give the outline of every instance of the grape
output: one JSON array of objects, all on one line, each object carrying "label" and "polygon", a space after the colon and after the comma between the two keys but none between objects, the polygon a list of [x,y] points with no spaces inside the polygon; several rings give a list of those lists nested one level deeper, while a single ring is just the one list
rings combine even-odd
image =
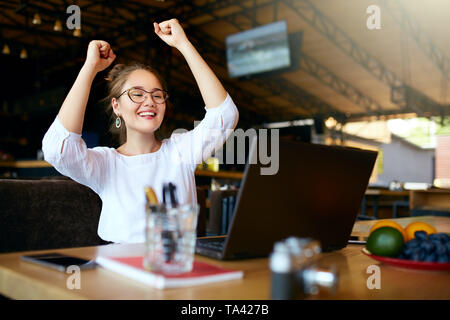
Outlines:
[{"label": "grape", "polygon": [[432,254],[429,254],[425,257],[424,262],[433,262],[437,261],[437,255],[434,253],[430,253]]},{"label": "grape", "polygon": [[442,255],[446,254],[447,248],[443,244],[439,243],[436,247],[436,252],[438,255]]},{"label": "grape", "polygon": [[426,250],[422,249],[421,248],[420,253],[419,260],[422,261],[424,261],[427,254]]},{"label": "grape", "polygon": [[423,231],[415,231],[415,238],[405,243],[402,252],[398,258],[417,261],[436,262],[444,263],[450,261],[450,236],[445,233],[437,233],[428,235]]},{"label": "grape", "polygon": [[[433,235],[439,239],[444,243],[446,243],[450,241],[450,236],[448,234],[444,233],[437,233]],[[431,234],[430,237],[432,236]]]},{"label": "grape", "polygon": [[424,240],[420,245],[421,248],[425,250],[425,251],[429,253],[434,251],[435,247],[436,248],[435,244],[428,240]]},{"label": "grape", "polygon": [[435,233],[437,234],[430,234],[428,237],[429,240],[434,241],[439,241],[440,243],[442,236],[441,238],[441,234],[439,233]]},{"label": "grape", "polygon": [[405,248],[402,253],[403,253],[406,258],[411,257],[414,251],[414,249],[410,247],[406,248]]},{"label": "grape", "polygon": [[433,234],[429,236],[432,239],[436,238],[437,239],[443,243],[446,243],[450,241],[450,237],[445,233],[435,233],[437,234]]},{"label": "grape", "polygon": [[435,239],[437,238],[432,239],[428,238],[430,239],[427,241],[431,241],[435,246],[441,245],[442,243],[440,239]]},{"label": "grape", "polygon": [[409,241],[405,244],[405,246],[413,248],[419,246],[420,244],[420,240],[416,239],[413,239]]},{"label": "grape", "polygon": [[414,234],[416,239],[421,240],[426,240],[427,238],[427,233],[424,231],[416,231]]},{"label": "grape", "polygon": [[407,261],[408,257],[408,255],[407,257],[403,251],[397,258],[400,259],[406,259]]},{"label": "grape", "polygon": [[416,251],[411,255],[411,260],[418,261],[420,261],[420,252]]},{"label": "grape", "polygon": [[428,237],[429,240],[439,239],[440,238],[439,233],[433,233],[435,234],[430,234]]}]

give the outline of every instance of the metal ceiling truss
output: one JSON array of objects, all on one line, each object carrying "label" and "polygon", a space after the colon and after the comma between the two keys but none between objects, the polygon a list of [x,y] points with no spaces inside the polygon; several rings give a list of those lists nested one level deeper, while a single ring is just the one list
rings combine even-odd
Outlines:
[{"label": "metal ceiling truss", "polygon": [[402,81],[392,72],[387,69],[384,65],[369,54],[354,41],[330,19],[322,13],[308,0],[280,0],[295,12],[299,16],[307,22],[319,32],[365,69],[370,72],[373,76],[391,87],[393,86],[402,84]]},{"label": "metal ceiling truss", "polygon": [[450,60],[446,57],[444,52],[436,46],[428,35],[422,30],[418,21],[409,15],[405,8],[401,4],[398,0],[379,0],[401,27],[404,30],[408,32],[410,36],[414,39],[418,46],[430,60],[431,60],[446,79],[450,79]]},{"label": "metal ceiling truss", "polygon": [[[308,0],[280,0],[318,31],[361,66],[379,80],[387,84],[391,88],[403,87],[406,86],[394,73],[390,71],[380,62],[369,53],[361,47],[354,41],[340,28],[330,19],[322,13]],[[413,98],[421,98],[416,102],[402,107],[402,112],[407,112],[411,111],[423,115],[424,109],[419,109],[424,101],[431,101],[433,112],[440,114],[443,112],[444,107],[438,104],[423,94],[416,90]],[[408,101],[411,102],[413,97],[409,97]],[[427,105],[427,110],[431,107]],[[409,93],[412,91],[405,91]]]},{"label": "metal ceiling truss", "polygon": [[406,85],[397,87],[393,87],[391,91],[391,100],[395,103],[404,108],[411,108],[418,109],[422,111],[422,115],[426,117],[430,117],[436,114],[436,110],[440,110],[440,113],[438,115],[442,116],[450,115],[450,106],[443,106],[435,102],[415,89]]},{"label": "metal ceiling truss", "polygon": [[315,78],[335,91],[345,97],[356,105],[361,106],[365,111],[381,115],[382,113],[382,106],[377,102],[357,89],[347,82],[340,78],[326,67],[320,64],[314,59],[303,52],[300,61],[300,69],[315,77]]},{"label": "metal ceiling truss", "polygon": [[[252,28],[261,24],[257,22],[256,15],[257,11],[264,8],[268,7],[272,7],[274,11],[274,18],[276,18],[277,5],[278,1],[276,2],[271,2],[257,3],[253,0],[252,6],[248,7],[241,2],[243,1],[235,0],[233,1],[229,1],[230,5],[234,5],[240,8],[240,10],[223,15],[218,16],[211,11],[209,7],[203,5],[203,11],[206,12],[217,20],[222,19],[226,19],[227,22],[235,26],[239,30],[244,30]],[[202,23],[196,26],[201,26],[212,22],[213,21],[209,21]],[[243,17],[246,19],[241,19]]]}]

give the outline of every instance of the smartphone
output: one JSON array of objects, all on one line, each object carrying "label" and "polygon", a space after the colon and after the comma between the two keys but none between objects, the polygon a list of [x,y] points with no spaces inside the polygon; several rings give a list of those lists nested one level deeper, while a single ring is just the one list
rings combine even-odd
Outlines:
[{"label": "smartphone", "polygon": [[59,270],[57,271],[65,272],[67,267],[74,265],[79,267],[80,270],[93,269],[98,265],[94,260],[88,260],[76,257],[66,255],[58,253],[46,253],[48,254],[28,255],[22,255],[21,258],[24,261],[34,263],[54,269]]},{"label": "smartphone", "polygon": [[366,241],[364,240],[348,240],[348,244],[354,244],[365,245],[366,243]]}]

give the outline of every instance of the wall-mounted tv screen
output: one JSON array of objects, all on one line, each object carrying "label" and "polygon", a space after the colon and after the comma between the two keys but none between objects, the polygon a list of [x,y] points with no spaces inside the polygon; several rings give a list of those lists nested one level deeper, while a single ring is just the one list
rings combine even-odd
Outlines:
[{"label": "wall-mounted tv screen", "polygon": [[277,22],[268,24],[242,32],[230,35],[226,39],[226,52],[228,72],[231,78],[240,77],[286,68],[291,66],[290,52],[286,21],[279,21]]}]

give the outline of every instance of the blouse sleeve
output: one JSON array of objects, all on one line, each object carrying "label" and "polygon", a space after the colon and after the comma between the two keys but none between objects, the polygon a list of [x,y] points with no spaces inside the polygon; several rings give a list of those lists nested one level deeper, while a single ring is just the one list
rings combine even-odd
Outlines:
[{"label": "blouse sleeve", "polygon": [[176,133],[172,134],[171,139],[174,143],[177,149],[182,162],[191,165],[194,170],[196,165],[205,160],[222,147],[225,142],[232,133],[238,122],[239,114],[236,106],[228,93],[225,99],[218,107],[212,108],[205,108],[206,113],[202,121],[192,130],[182,133]]},{"label": "blouse sleeve", "polygon": [[106,155],[104,149],[98,147],[91,149],[87,147],[80,134],[69,132],[56,117],[56,118],[44,136],[42,143],[42,148],[44,155],[44,159],[54,167],[59,172],[64,175],[69,177],[78,182],[89,187],[97,193],[99,193],[104,177],[106,170]]}]

